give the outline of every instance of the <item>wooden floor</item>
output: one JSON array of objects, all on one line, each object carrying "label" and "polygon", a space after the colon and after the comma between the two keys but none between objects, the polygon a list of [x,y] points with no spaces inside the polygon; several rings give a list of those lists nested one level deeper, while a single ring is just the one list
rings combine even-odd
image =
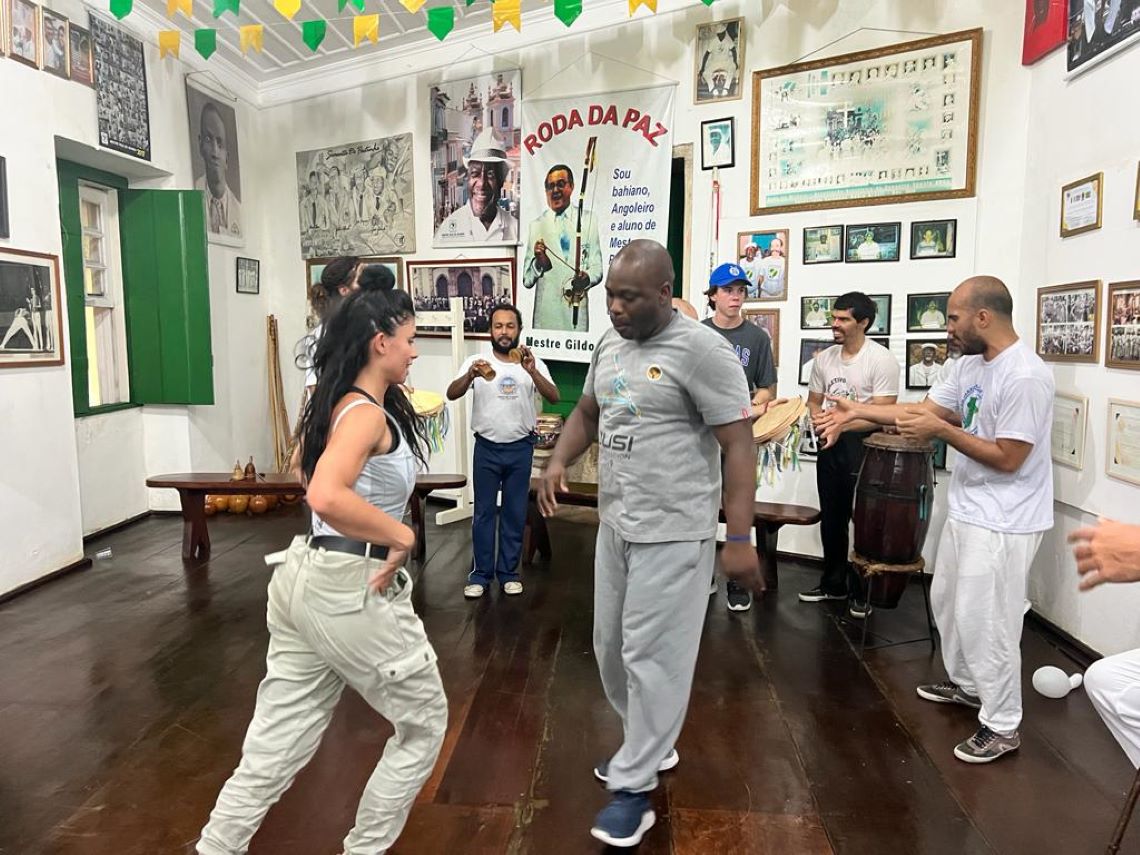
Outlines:
[{"label": "wooden floor", "polygon": [[[921,643],[872,653],[862,665],[836,607],[798,604],[796,590],[814,584],[814,571],[784,563],[781,590],[742,616],[725,612],[723,592],[711,600],[688,719],[678,745],[682,760],[653,796],[660,820],[639,849],[643,853],[966,853],[1103,853],[1133,772],[1080,691],[1059,702],[1027,691],[1022,751],[991,766],[971,767],[952,757],[952,746],[975,729],[972,711],[917,700],[913,685],[943,674]],[[297,511],[254,519],[212,519],[213,558],[184,569],[179,546],[181,522],[169,517],[149,518],[89,546],[113,549],[114,557],[0,605],[0,851],[6,855],[150,855],[188,852],[238,754],[264,664],[266,569],[261,555],[282,547],[305,522]],[[619,726],[603,697],[591,649],[593,525],[579,517],[550,523],[558,555],[551,565],[527,570],[523,597],[466,603],[460,594],[471,541],[465,524],[429,530],[427,565],[417,570],[416,604],[437,650],[451,709],[449,733],[439,762],[394,853],[590,853],[602,850],[587,834],[591,819],[607,798],[589,770],[619,743]],[[270,814],[250,850],[265,855],[332,855],[349,827],[358,797],[391,729],[348,691],[316,757]],[[912,586],[899,611],[876,613],[874,627],[892,638],[912,637],[923,628],[920,591]],[[1026,630],[1025,671],[1066,660],[1040,636]],[[1121,851],[1140,853],[1140,818]]]}]

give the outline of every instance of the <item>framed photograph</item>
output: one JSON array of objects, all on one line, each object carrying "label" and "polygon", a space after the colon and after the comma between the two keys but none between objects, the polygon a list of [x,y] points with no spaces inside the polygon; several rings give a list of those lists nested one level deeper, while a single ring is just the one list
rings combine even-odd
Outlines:
[{"label": "framed photograph", "polygon": [[1103,173],[1098,173],[1063,186],[1061,193],[1061,210],[1060,237],[1068,237],[1101,228]]},{"label": "framed photograph", "polygon": [[99,145],[145,160],[151,160],[151,143],[146,68],[142,43],[115,24],[92,14],[89,20],[93,46]]},{"label": "framed photograph", "polygon": [[755,216],[782,212],[975,196],[982,34],[981,28],[754,72],[752,97],[751,214]]},{"label": "framed photograph", "polygon": [[236,293],[251,294],[259,294],[259,260],[250,258],[236,257]]},{"label": "framed photograph", "polygon": [[737,250],[738,264],[744,269],[749,281],[748,300],[782,301],[787,299],[788,289],[787,251],[788,247],[788,229],[739,233]]},{"label": "framed photograph", "polygon": [[94,75],[93,44],[90,31],[69,21],[68,35],[69,39],[69,56],[70,78],[74,81],[93,87],[95,83]]},{"label": "framed photograph", "polygon": [[1140,370],[1140,280],[1109,283],[1106,313],[1106,346],[1105,363],[1106,367]]},{"label": "framed photograph", "polygon": [[[306,330],[313,330],[320,322],[319,317],[313,306],[312,296],[313,288],[318,285],[325,268],[335,257],[321,257],[306,259]],[[374,256],[364,256],[360,258],[361,265],[381,264],[387,267],[395,277],[397,288],[405,289],[402,260],[397,256],[378,257]]]},{"label": "framed photograph", "polygon": [[870,340],[873,341],[888,350],[890,349],[890,342],[889,338],[885,337],[871,337]]},{"label": "framed photograph", "polygon": [[1136,14],[1135,4],[1124,0],[1068,0],[1068,24],[1067,69],[1070,77],[1075,76],[1122,50],[1137,43],[1136,35],[1140,33],[1140,15]]},{"label": "framed photograph", "polygon": [[947,327],[947,309],[950,292],[912,294],[907,296],[907,332],[928,332],[945,331]]},{"label": "framed photograph", "polygon": [[414,209],[412,186],[412,134],[406,133],[390,137],[337,145],[322,149],[298,152],[296,156],[302,256],[306,258],[333,257],[346,254],[369,255],[412,252],[415,248]]},{"label": "framed photograph", "polygon": [[948,341],[944,339],[923,339],[907,340],[906,345],[906,389],[927,389],[933,386],[939,377],[947,358]]},{"label": "framed photograph", "polygon": [[1135,220],[1140,220],[1140,164],[1138,164],[1137,171],[1136,188],[1134,198],[1134,207],[1133,216]]},{"label": "framed photograph", "polygon": [[520,103],[522,97],[521,70],[516,68],[436,83],[429,90],[429,114],[431,118],[430,152],[433,195],[433,247],[517,245],[520,240],[520,166],[521,132]]},{"label": "framed photograph", "polygon": [[767,332],[771,341],[773,363],[774,367],[779,367],[779,309],[752,308],[744,307],[741,314],[745,320],[758,326]]},{"label": "framed photograph", "polygon": [[8,52],[11,58],[37,68],[40,66],[40,25],[39,6],[26,0],[5,0],[7,4]]},{"label": "framed photograph", "polygon": [[802,339],[800,343],[798,383],[804,386],[808,386],[814,363],[814,358],[820,352],[835,344],[834,339]]},{"label": "framed photograph", "polygon": [[1041,288],[1037,290],[1037,325],[1036,352],[1044,361],[1062,362],[1097,363],[1099,356],[1099,325],[1097,317],[1101,284],[1099,280],[1082,282]]},{"label": "framed photograph", "polygon": [[832,324],[832,306],[836,298],[835,296],[811,296],[801,297],[800,320],[800,329],[805,330],[813,329],[815,330],[830,329]]},{"label": "framed photograph", "polygon": [[[467,259],[448,261],[407,261],[407,285],[416,311],[446,311],[449,307],[449,297],[462,297],[465,311],[464,337],[489,340],[490,314],[494,306],[503,302],[516,303],[515,259],[510,257],[485,259]],[[417,326],[417,335],[444,337],[451,335],[445,327]]]},{"label": "framed photograph", "polygon": [[6,158],[0,155],[0,239],[6,239],[10,237],[10,226],[8,206],[7,184],[6,171]]},{"label": "framed photograph", "polygon": [[65,79],[69,78],[68,51],[69,47],[68,30],[68,18],[44,7],[41,11],[42,37],[42,69]]},{"label": "framed photograph", "polygon": [[60,299],[59,260],[55,255],[0,248],[0,368],[62,365],[64,361],[64,345]]},{"label": "framed photograph", "polygon": [[911,223],[910,259],[951,258],[956,257],[956,219],[946,220],[920,221]]},{"label": "framed photograph", "polygon": [[888,294],[881,295],[868,295],[876,304],[876,313],[874,322],[868,328],[865,334],[869,336],[886,335],[890,333],[891,323],[892,296]]},{"label": "framed photograph", "polygon": [[817,457],[819,448],[819,441],[811,422],[809,414],[805,414],[801,423],[801,437],[798,449],[799,458],[813,459]]},{"label": "framed photograph", "polygon": [[803,232],[803,261],[804,265],[843,262],[844,226],[806,227]]},{"label": "framed photograph", "polygon": [[[187,78],[186,89],[193,187],[202,192],[205,207],[208,242],[239,247],[244,245],[242,214],[241,168],[239,156],[236,112],[233,104],[192,85]],[[340,186],[334,186],[335,200],[341,202]]]},{"label": "framed photograph", "polygon": [[1106,457],[1106,473],[1111,476],[1140,486],[1140,402],[1115,399],[1108,400],[1108,447]]},{"label": "framed photograph", "polygon": [[698,25],[696,35],[694,82],[694,103],[698,105],[742,98],[743,74],[745,59],[743,29],[744,18],[735,18]]},{"label": "framed photograph", "polygon": [[880,262],[897,262],[900,256],[901,222],[846,226],[845,247],[845,261],[849,263]]},{"label": "framed photograph", "polygon": [[715,168],[730,168],[734,166],[735,153],[734,117],[723,118],[723,119],[703,121],[701,125],[701,156],[702,170],[707,170]]},{"label": "framed photograph", "polygon": [[1079,470],[1083,469],[1083,464],[1086,434],[1088,401],[1086,397],[1059,391],[1055,391],[1051,436],[1051,455],[1054,462]]},{"label": "framed photograph", "polygon": [[1022,64],[1027,66],[1034,63],[1066,42],[1066,27],[1068,16],[1067,0],[1026,0],[1026,5],[1023,39]]}]

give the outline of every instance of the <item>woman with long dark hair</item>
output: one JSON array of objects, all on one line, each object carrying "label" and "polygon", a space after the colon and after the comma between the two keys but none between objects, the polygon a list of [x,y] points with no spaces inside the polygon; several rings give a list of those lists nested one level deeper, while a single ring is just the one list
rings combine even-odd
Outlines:
[{"label": "woman with long dark hair", "polygon": [[435,764],[447,725],[447,706],[434,651],[411,604],[412,581],[402,564],[415,543],[414,532],[401,522],[427,442],[426,432],[400,388],[416,355],[414,310],[407,292],[390,290],[355,292],[330,319],[314,356],[319,379],[301,420],[301,468],[312,513],[312,534],[295,538],[288,550],[266,558],[276,568],[269,586],[267,675],[261,684],[239,767],[224,786],[196,849],[203,855],[243,854],[266,813],[314,753],[346,683],[396,727],[361,797],[355,826],[344,840],[344,855],[373,855],[386,851],[399,836],[414,800]]}]

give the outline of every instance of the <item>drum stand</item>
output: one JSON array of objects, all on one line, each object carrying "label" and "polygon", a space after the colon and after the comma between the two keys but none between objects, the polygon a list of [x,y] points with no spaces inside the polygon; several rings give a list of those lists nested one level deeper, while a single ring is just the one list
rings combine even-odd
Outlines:
[{"label": "drum stand", "polygon": [[915,638],[898,641],[887,641],[867,647],[867,638],[869,634],[881,638],[883,637],[869,631],[869,624],[875,609],[871,604],[874,594],[876,581],[885,573],[867,573],[866,580],[867,589],[866,596],[868,612],[862,621],[862,634],[858,659],[862,660],[867,649],[873,650],[925,641],[929,642],[932,655],[935,650],[935,631],[926,579],[924,559],[920,558],[905,572],[910,576],[918,575],[923,594],[924,608],[928,629],[927,635]]}]

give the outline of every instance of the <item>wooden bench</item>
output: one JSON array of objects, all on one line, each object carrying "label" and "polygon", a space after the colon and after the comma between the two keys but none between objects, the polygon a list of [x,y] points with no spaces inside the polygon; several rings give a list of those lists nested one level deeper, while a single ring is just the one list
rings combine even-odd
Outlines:
[{"label": "wooden bench", "polygon": [[[210,556],[210,545],[204,503],[207,494],[244,495],[303,495],[305,491],[302,485],[292,474],[272,473],[259,474],[256,479],[232,481],[229,473],[175,473],[147,478],[146,485],[153,488],[169,488],[178,490],[183,520],[182,556],[184,560],[204,559]],[[468,480],[462,475],[442,474],[434,475],[418,475],[409,503],[416,539],[415,558],[422,560],[425,554],[426,532],[423,504],[428,494],[435,490],[463,488]]]},{"label": "wooden bench", "polygon": [[[757,550],[768,590],[778,589],[777,556],[778,530],[785,525],[813,525],[820,520],[820,511],[814,508],[792,504],[756,501],[754,505],[754,526]],[[538,510],[536,496],[542,480],[535,478],[531,480],[526,523],[523,541],[523,563],[531,564],[536,552],[548,559],[553,553],[545,519]],[[568,490],[555,493],[558,504],[563,505],[597,508],[597,484],[567,483]],[[725,522],[723,509],[720,510],[720,521]]]}]

